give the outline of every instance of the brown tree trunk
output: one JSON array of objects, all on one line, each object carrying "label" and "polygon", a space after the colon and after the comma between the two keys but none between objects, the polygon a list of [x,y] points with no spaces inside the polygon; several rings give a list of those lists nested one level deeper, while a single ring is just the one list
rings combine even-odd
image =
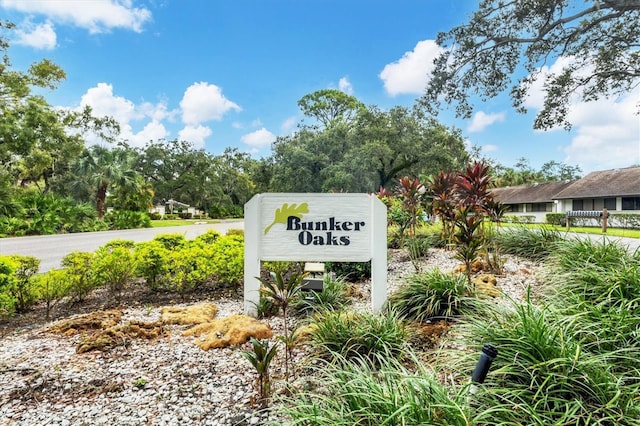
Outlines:
[{"label": "brown tree trunk", "polygon": [[102,182],[99,187],[96,193],[96,204],[98,219],[102,220],[105,212],[105,203],[107,191],[108,184],[106,182]]}]

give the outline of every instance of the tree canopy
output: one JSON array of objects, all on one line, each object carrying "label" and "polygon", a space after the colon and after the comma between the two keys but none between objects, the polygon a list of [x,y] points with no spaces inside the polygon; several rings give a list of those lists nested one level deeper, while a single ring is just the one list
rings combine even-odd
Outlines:
[{"label": "tree canopy", "polygon": [[436,60],[430,83],[420,101],[431,113],[436,113],[442,102],[455,104],[457,116],[469,118],[474,110],[469,98],[476,95],[482,100],[495,97],[509,88],[514,107],[520,112],[526,112],[525,102],[534,82],[541,76],[541,66],[550,64],[552,58],[564,58],[561,71],[544,75],[545,98],[543,107],[538,113],[534,123],[535,129],[547,129],[561,125],[568,129],[571,125],[567,119],[568,108],[574,96],[583,101],[593,101],[600,98],[615,97],[631,91],[640,84],[640,0],[627,0],[483,0],[468,22],[438,35],[437,42],[444,50]]}]

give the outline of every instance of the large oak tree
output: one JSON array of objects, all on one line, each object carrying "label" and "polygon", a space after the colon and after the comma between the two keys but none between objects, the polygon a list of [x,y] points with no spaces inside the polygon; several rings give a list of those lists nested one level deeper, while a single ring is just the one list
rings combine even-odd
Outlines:
[{"label": "large oak tree", "polygon": [[532,84],[540,75],[540,68],[558,58],[565,58],[561,71],[546,76],[544,106],[538,113],[534,123],[536,129],[547,129],[560,125],[569,128],[567,113],[573,96],[585,102],[629,93],[640,84],[640,0],[483,0],[468,22],[438,35],[437,42],[443,49],[441,56],[436,60],[430,83],[421,101],[431,112],[437,112],[442,100],[455,105],[457,115],[467,118],[473,113],[472,97],[478,96],[481,100],[494,97],[510,87],[510,94],[517,111],[526,112],[525,102]]}]

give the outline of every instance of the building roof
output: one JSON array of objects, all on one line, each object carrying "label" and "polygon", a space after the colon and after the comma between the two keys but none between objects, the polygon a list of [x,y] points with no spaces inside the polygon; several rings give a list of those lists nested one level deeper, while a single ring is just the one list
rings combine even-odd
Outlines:
[{"label": "building roof", "polygon": [[580,179],[575,181],[555,195],[553,199],[593,198],[600,197],[631,196],[640,196],[640,166],[633,167],[593,172]]},{"label": "building roof", "polygon": [[495,188],[491,190],[494,199],[505,204],[539,203],[552,202],[556,194],[576,181],[563,181],[561,182],[552,182],[537,184],[516,186],[510,187]]}]

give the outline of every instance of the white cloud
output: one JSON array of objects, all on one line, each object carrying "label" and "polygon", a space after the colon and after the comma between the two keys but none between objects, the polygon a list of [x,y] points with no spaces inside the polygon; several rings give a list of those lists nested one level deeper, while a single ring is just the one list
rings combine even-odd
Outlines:
[{"label": "white cloud", "polygon": [[495,152],[499,150],[498,146],[493,144],[487,144],[481,146],[481,150],[484,154],[485,153]]},{"label": "white cloud", "polygon": [[224,114],[231,110],[241,111],[241,108],[236,104],[223,96],[221,90],[218,86],[204,82],[193,84],[187,88],[180,103],[182,110],[182,121],[188,125],[195,125],[212,120],[221,120]]},{"label": "white cloud", "polygon": [[351,82],[349,81],[347,77],[342,77],[339,81],[338,88],[339,86],[339,90],[347,94],[352,95],[353,93],[353,88]]},{"label": "white cloud", "polygon": [[192,125],[186,125],[179,133],[179,139],[187,141],[191,143],[195,149],[201,149],[205,147],[206,138],[212,134],[212,131],[209,127],[200,125],[190,126]]},{"label": "white cloud", "polygon": [[[145,102],[138,106],[131,101],[123,97],[114,95],[112,85],[105,83],[99,83],[94,87],[90,88],[81,98],[80,107],[91,106],[93,115],[97,117],[108,116],[112,117],[120,124],[120,138],[126,140],[131,146],[142,146],[151,140],[162,139],[169,137],[169,132],[161,121],[170,117],[175,113],[167,111],[167,105],[163,102],[156,104]],[[149,120],[140,131],[134,132],[132,122]],[[102,142],[90,136],[87,139],[90,144]]]},{"label": "white cloud", "polygon": [[44,15],[51,21],[62,24],[70,24],[86,29],[91,33],[98,33],[107,32],[114,28],[130,29],[136,32],[141,32],[145,23],[153,18],[151,12],[145,8],[133,7],[131,0],[95,0],[91,1],[65,0],[28,0],[0,0],[0,7],[17,10],[26,13]]},{"label": "white cloud", "polygon": [[55,48],[57,43],[57,37],[53,25],[49,22],[37,25],[26,22],[19,29],[15,30],[18,37],[15,42],[15,44],[28,46],[39,49],[51,50]]},{"label": "white cloud", "polygon": [[487,114],[482,111],[477,111],[474,115],[470,124],[467,129],[470,133],[483,131],[487,127],[497,122],[503,122],[505,118],[505,113],[499,113]]},{"label": "white cloud", "polygon": [[290,132],[296,125],[298,121],[298,119],[294,116],[287,118],[281,125],[281,130],[286,133]]},{"label": "white cloud", "polygon": [[640,89],[637,89],[617,101],[611,99],[573,105],[568,117],[576,134],[572,139],[570,145],[563,149],[566,155],[565,163],[570,164],[578,164],[584,172],[630,166],[640,163],[640,118],[636,115],[637,107],[637,101],[640,97]]},{"label": "white cloud", "polygon": [[424,91],[428,82],[429,75],[433,68],[433,61],[443,50],[437,45],[434,40],[425,40],[417,43],[413,50],[404,54],[402,58],[393,63],[387,64],[378,76],[383,80],[385,89],[390,95],[395,96],[401,94],[422,94]]},{"label": "white cloud", "polygon": [[262,147],[268,146],[276,140],[276,136],[265,128],[264,127],[247,135],[242,136],[241,141],[244,143],[253,147],[261,148]]},{"label": "white cloud", "polygon": [[[591,171],[625,167],[640,163],[640,119],[637,114],[638,102],[640,98],[640,88],[636,88],[634,91],[616,99],[601,99],[589,102],[581,102],[578,93],[571,99],[567,119],[572,125],[572,132],[573,136],[569,145],[561,148],[566,156],[563,160],[566,164],[577,165],[586,173]],[[570,57],[562,57],[549,67],[542,67],[537,79],[531,87],[524,105],[536,112],[544,106],[544,80],[551,73],[559,73],[565,66],[574,60]],[[589,69],[584,69],[582,73],[588,73]],[[551,130],[561,131],[559,127]]]}]

